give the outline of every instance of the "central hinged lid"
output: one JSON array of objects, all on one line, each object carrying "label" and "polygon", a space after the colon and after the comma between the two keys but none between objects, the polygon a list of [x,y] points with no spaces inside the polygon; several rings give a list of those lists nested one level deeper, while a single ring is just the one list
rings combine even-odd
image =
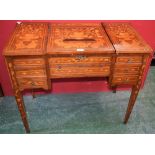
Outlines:
[{"label": "central hinged lid", "polygon": [[65,54],[91,53],[95,52],[100,53],[114,53],[115,51],[108,37],[101,24],[99,23],[51,23],[50,25],[50,29],[47,48],[47,53],[50,54],[61,54],[59,53]]}]

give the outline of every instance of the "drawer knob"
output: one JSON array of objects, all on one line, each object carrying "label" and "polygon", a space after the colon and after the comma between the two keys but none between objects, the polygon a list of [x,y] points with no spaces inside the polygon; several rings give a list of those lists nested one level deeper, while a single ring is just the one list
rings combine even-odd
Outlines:
[{"label": "drawer knob", "polygon": [[127,79],[126,77],[125,81],[129,81],[128,77]]},{"label": "drawer knob", "polygon": [[57,65],[57,70],[61,70],[62,68],[62,66],[61,65]]},{"label": "drawer knob", "polygon": [[75,59],[79,61],[85,59],[87,57],[83,55],[78,55],[78,57],[77,55]]},{"label": "drawer knob", "polygon": [[35,86],[35,83],[33,82],[30,84],[33,86]]}]

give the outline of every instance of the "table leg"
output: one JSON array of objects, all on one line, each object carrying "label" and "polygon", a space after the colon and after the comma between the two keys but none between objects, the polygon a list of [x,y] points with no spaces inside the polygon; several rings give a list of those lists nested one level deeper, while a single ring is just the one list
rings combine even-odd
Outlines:
[{"label": "table leg", "polygon": [[111,89],[113,89],[113,93],[116,93],[117,86],[116,86]]},{"label": "table leg", "polygon": [[127,123],[133,108],[136,101],[136,99],[138,95],[139,89],[141,89],[137,86],[133,86],[131,94],[128,105],[126,113],[124,120],[125,125]]},{"label": "table leg", "polygon": [[32,88],[32,95],[33,99],[36,98],[34,90]]},{"label": "table leg", "polygon": [[141,67],[138,80],[136,85],[132,87],[132,90],[128,105],[128,106],[124,120],[125,125],[127,123],[131,113],[134,105],[136,101],[136,99],[138,95],[141,85],[143,74],[146,67],[146,63],[149,57],[150,56],[146,55],[143,57],[143,63]]},{"label": "table leg", "polygon": [[30,130],[29,125],[27,119],[25,108],[23,98],[22,93],[19,88],[16,78],[14,70],[12,63],[10,59],[7,59],[8,65],[8,67],[12,83],[14,93],[18,108],[23,122],[25,129],[27,133],[30,133]]},{"label": "table leg", "polygon": [[23,97],[20,91],[18,90],[16,90],[15,93],[15,98],[17,103],[18,109],[20,113],[23,123],[24,127],[25,127],[26,133],[30,133],[30,130],[29,125],[27,119],[27,117],[24,104]]}]

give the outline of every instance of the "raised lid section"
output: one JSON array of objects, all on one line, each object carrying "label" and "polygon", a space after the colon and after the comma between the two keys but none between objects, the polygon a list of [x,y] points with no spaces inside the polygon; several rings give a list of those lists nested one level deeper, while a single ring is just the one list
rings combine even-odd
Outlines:
[{"label": "raised lid section", "polygon": [[46,47],[46,43],[48,32],[48,23],[23,23],[25,22],[17,24],[16,25],[15,29],[9,40],[7,45],[6,46],[4,50],[4,55],[42,55],[45,53]]},{"label": "raised lid section", "polygon": [[114,53],[115,51],[108,37],[101,24],[99,23],[51,23],[50,26],[50,33],[48,38],[47,53],[50,54],[72,54],[81,52],[86,53],[91,53],[95,52],[104,53]]},{"label": "raised lid section", "polygon": [[152,51],[151,47],[148,45],[131,25],[132,24],[126,23],[102,23],[110,39],[113,44],[114,48],[115,46],[116,53],[151,53]]}]

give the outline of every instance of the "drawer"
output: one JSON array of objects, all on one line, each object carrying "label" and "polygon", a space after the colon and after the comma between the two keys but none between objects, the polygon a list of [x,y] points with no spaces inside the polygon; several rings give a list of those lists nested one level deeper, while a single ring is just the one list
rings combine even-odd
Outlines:
[{"label": "drawer", "polygon": [[121,75],[123,76],[114,76],[112,80],[112,83],[115,84],[136,84],[137,80],[138,80],[138,76],[125,76]]},{"label": "drawer", "polygon": [[40,78],[37,77],[33,78],[17,78],[18,83],[20,88],[20,89],[24,90],[22,89],[35,88],[42,88],[47,89],[48,88],[47,83],[47,78]]},{"label": "drawer", "polygon": [[16,75],[17,78],[24,77],[46,77],[46,71],[42,69],[34,69],[32,70],[19,70],[15,71]]},{"label": "drawer", "polygon": [[28,68],[35,67],[45,67],[45,60],[41,58],[29,58],[31,59],[27,58],[19,58],[21,59],[18,58],[13,60],[14,68],[16,69],[21,68],[25,68],[30,67]]},{"label": "drawer", "polygon": [[115,76],[117,74],[134,74],[138,75],[140,70],[140,66],[122,66],[118,65],[114,68],[114,72]]},{"label": "drawer", "polygon": [[101,77],[105,76],[109,76],[110,74],[110,66],[106,65],[98,64],[83,64],[79,65],[71,64],[73,65],[69,64],[62,64],[56,65],[57,64],[53,65],[50,69],[50,74],[51,78],[72,77],[84,77],[84,76],[88,77],[92,77],[101,76]]},{"label": "drawer", "polygon": [[55,57],[49,58],[49,63],[50,65],[55,64],[59,63],[57,64],[64,63],[62,64],[66,63],[68,64],[77,63],[110,63],[111,61],[111,57],[94,56],[76,55],[78,56],[68,57]]},{"label": "drawer", "polygon": [[117,63],[142,63],[142,56],[128,56],[130,57],[124,56],[119,56],[121,57],[117,57],[116,60]]}]

